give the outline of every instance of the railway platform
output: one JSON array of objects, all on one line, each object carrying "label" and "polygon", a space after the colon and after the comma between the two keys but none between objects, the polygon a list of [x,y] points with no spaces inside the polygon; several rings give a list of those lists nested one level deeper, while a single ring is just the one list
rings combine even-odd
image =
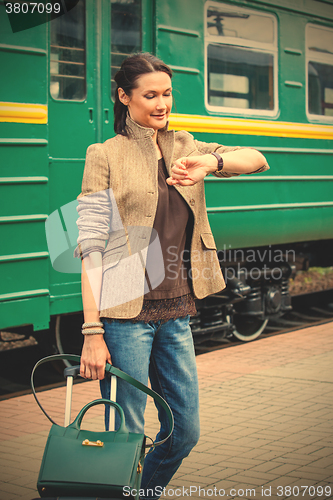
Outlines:
[{"label": "railway platform", "polygon": [[[185,460],[166,490],[162,492],[162,499],[191,498],[279,499],[292,498],[306,499],[333,498],[333,322],[279,335],[261,338],[254,342],[230,347],[197,356],[197,362],[201,395],[201,438],[194,450]],[[36,483],[42,455],[50,424],[36,404],[32,395],[25,395],[0,402],[0,500],[30,500],[38,497]],[[53,418],[62,425],[65,388],[61,387],[39,393],[41,401]],[[72,412],[73,417],[86,402],[99,396],[98,382],[87,381],[75,385]],[[86,428],[102,428],[102,409],[93,408],[84,420]],[[147,434],[151,436],[156,428],[156,416],[153,402],[149,400],[146,412]]]}]

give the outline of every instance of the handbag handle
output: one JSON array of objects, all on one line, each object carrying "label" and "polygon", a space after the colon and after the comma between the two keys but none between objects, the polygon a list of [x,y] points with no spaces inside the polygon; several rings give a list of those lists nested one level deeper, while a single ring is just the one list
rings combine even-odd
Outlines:
[{"label": "handbag handle", "polygon": [[[174,418],[170,407],[166,401],[157,393],[121,370],[107,363],[105,369],[106,372],[121,378],[132,385],[148,395],[149,395],[162,406],[165,411],[166,411],[169,423],[169,433],[165,438],[156,442],[148,446],[158,446],[164,443],[172,434],[174,426]],[[31,386],[34,397],[38,405],[47,418],[54,424],[57,425],[55,421],[49,416],[41,404],[37,397],[34,385],[34,374],[38,366],[50,361],[65,360],[81,363],[81,356],[70,354],[58,354],[43,358],[36,363],[31,374]]]},{"label": "handbag handle", "polygon": [[102,398],[90,402],[83,407],[79,412],[77,416],[70,426],[76,428],[74,429],[80,430],[81,423],[84,416],[87,411],[92,407],[100,404],[104,404],[115,407],[119,414],[121,419],[121,423],[119,428],[116,432],[120,434],[128,434],[129,432],[126,426],[124,413],[122,407],[117,403],[107,399]]}]

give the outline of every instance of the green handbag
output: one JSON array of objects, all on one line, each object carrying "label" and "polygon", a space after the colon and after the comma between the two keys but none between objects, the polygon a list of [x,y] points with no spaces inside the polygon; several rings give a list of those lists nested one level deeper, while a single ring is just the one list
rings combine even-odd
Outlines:
[{"label": "green handbag", "polygon": [[[170,408],[164,399],[158,394],[125,373],[111,365],[106,364],[106,372],[123,379],[157,400],[165,410],[168,416],[170,431],[166,438],[151,445],[146,445],[146,435],[128,432],[126,425],[123,411],[119,404],[107,399],[100,399],[90,402],[82,408],[73,422],[67,427],[58,426],[49,416],[39,402],[34,387],[33,378],[35,370],[40,364],[50,361],[65,359],[71,361],[80,362],[80,357],[73,355],[54,355],[40,360],[35,366],[31,375],[31,384],[34,396],[41,409],[53,424],[50,430],[45,448],[37,484],[37,488],[41,497],[52,496],[71,496],[111,498],[125,498],[130,490],[138,498],[145,453],[145,449],[162,444],[169,438],[173,430],[173,416]],[[104,431],[100,432],[85,430],[81,430],[80,426],[84,415],[89,408],[100,404],[104,404],[114,407],[120,415],[121,425],[117,431]],[[127,494],[123,497],[125,491]]]}]

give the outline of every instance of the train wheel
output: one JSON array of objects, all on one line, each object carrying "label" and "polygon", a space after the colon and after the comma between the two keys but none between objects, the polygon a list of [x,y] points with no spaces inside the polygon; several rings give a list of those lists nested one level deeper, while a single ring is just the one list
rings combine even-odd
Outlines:
[{"label": "train wheel", "polygon": [[268,319],[263,320],[251,316],[233,315],[233,323],[235,327],[233,334],[237,339],[246,342],[254,340],[259,337],[265,328],[268,322]]}]

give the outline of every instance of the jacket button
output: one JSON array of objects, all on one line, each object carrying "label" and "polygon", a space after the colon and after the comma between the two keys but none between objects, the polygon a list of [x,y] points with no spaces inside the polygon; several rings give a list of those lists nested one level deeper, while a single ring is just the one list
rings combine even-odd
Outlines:
[{"label": "jacket button", "polygon": [[194,199],[190,199],[189,202],[190,205],[193,206],[195,205],[195,200]]}]

